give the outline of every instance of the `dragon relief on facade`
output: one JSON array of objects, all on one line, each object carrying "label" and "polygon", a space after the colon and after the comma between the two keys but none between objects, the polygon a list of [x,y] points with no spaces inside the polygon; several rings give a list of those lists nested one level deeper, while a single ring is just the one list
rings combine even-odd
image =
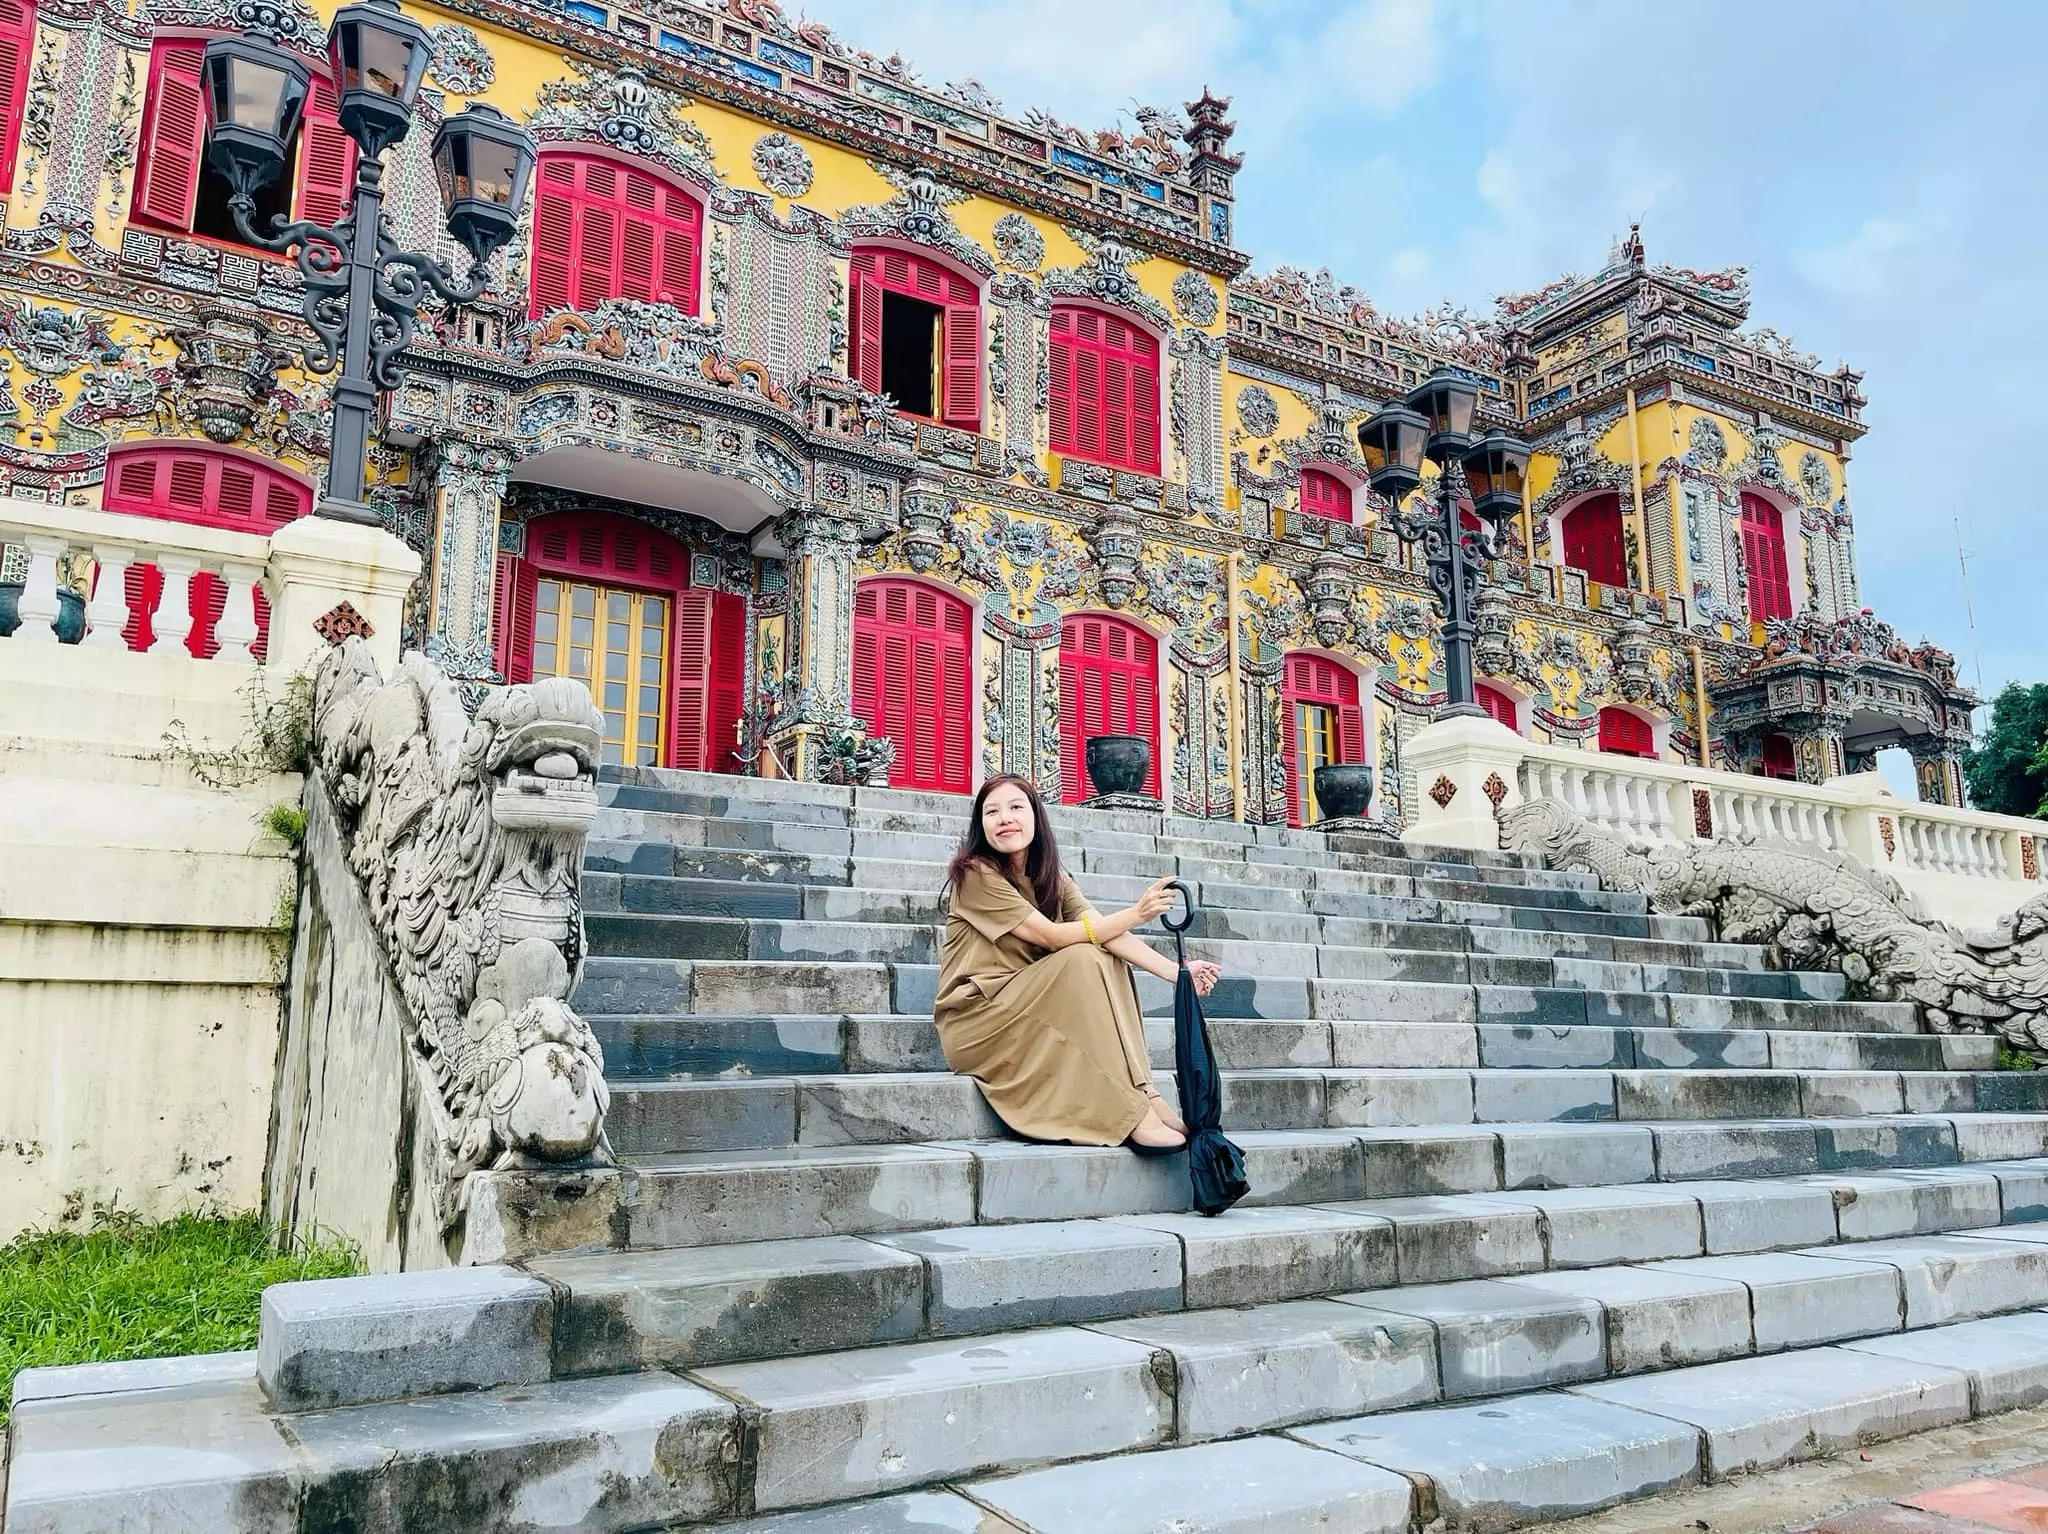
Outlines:
[{"label": "dragon relief on facade", "polygon": [[2036,1060],[2048,1060],[2048,893],[2029,900],[1988,932],[1967,932],[1929,918],[1918,901],[1892,878],[1851,857],[1755,840],[1643,845],[1595,827],[1561,801],[1537,798],[1497,812],[1503,849],[1541,854],[1548,866],[1589,871],[1609,890],[1645,894],[1657,913],[1709,917],[1723,942],[1764,944],[1779,967],[1834,970],[1845,976],[1852,999],[1913,1002],[1930,1029],[1939,1033],[1993,1033]]},{"label": "dragon relief on facade", "polygon": [[603,1158],[607,1094],[599,1045],[568,1001],[586,953],[579,885],[585,836],[597,810],[595,773],[603,722],[583,684],[559,678],[489,691],[471,721],[453,682],[421,654],[407,654],[395,679],[385,682],[367,646],[353,638],[326,653],[314,677],[312,758],[333,799],[346,854],[404,1006],[408,1047],[432,1102],[442,1150],[435,1163],[444,1228],[461,1218],[467,1174],[485,1168],[533,1168]]}]

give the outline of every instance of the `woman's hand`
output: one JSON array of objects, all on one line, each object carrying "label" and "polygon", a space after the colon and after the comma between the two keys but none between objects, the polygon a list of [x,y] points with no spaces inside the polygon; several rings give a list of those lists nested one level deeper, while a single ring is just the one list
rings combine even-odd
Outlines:
[{"label": "woman's hand", "polygon": [[1211,961],[1195,959],[1188,962],[1188,968],[1197,996],[1207,996],[1213,991],[1220,978],[1221,972],[1219,965]]},{"label": "woman's hand", "polygon": [[1133,928],[1155,919],[1171,909],[1175,898],[1175,892],[1169,888],[1171,880],[1162,878],[1152,882],[1129,910],[1134,913]]}]

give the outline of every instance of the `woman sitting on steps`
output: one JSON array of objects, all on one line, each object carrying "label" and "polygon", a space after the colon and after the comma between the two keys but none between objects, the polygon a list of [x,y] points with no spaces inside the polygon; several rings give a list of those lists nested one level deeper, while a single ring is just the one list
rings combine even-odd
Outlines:
[{"label": "woman sitting on steps", "polygon": [[[1064,873],[1040,796],[1030,782],[1012,774],[987,780],[974,800],[966,836],[948,871],[950,903],[934,1014],[937,1031],[950,1068],[975,1079],[992,1107],[1011,1129],[1030,1139],[1092,1145],[1128,1144],[1140,1153],[1165,1154],[1185,1147],[1187,1127],[1152,1086],[1144,1032],[1129,965],[1173,982],[1176,967],[1130,933],[1169,909],[1173,898],[1164,879],[1153,881],[1134,905],[1106,916],[1093,910]],[[1188,965],[1199,994],[1209,994],[1221,972],[1216,964],[1197,960]]]}]

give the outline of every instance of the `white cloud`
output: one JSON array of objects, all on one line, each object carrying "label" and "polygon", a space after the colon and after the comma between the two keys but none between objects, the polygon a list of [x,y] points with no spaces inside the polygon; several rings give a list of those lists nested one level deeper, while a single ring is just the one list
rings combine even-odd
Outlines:
[{"label": "white cloud", "polygon": [[1791,254],[1794,269],[1820,290],[1871,300],[1891,296],[1934,241],[1936,218],[1909,221],[1883,216],[1872,216],[1845,239],[1832,245],[1810,247]]}]

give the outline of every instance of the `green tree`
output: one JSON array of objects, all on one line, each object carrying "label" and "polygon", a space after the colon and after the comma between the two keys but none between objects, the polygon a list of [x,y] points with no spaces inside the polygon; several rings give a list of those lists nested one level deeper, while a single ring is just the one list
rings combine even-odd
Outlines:
[{"label": "green tree", "polygon": [[2048,682],[2026,686],[2009,682],[1994,700],[1989,725],[1980,741],[1964,760],[1964,776],[1971,805],[1989,812],[2026,816],[2042,815],[2048,796],[2048,731]]}]

